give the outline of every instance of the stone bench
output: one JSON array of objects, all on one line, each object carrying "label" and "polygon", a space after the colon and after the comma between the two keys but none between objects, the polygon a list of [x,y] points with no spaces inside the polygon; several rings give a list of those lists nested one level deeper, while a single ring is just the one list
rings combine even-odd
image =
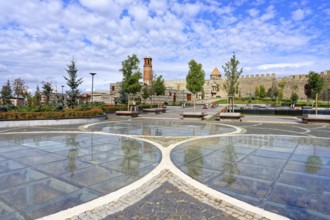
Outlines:
[{"label": "stone bench", "polygon": [[326,122],[330,123],[330,115],[322,115],[306,114],[308,115],[303,115],[302,120],[303,123],[322,122]]},{"label": "stone bench", "polygon": [[116,115],[119,116],[125,116],[138,117],[139,113],[140,112],[134,111],[116,111]]},{"label": "stone bench", "polygon": [[245,117],[243,116],[239,113],[232,113],[224,112],[220,112],[218,118],[219,120],[224,119],[233,119],[231,120],[237,119],[241,121],[242,121],[242,117]]},{"label": "stone bench", "polygon": [[151,113],[160,114],[158,113],[163,112],[163,109],[159,108],[147,108],[142,110],[144,111],[142,112],[147,113]]},{"label": "stone bench", "polygon": [[196,119],[201,118],[199,119],[203,120],[206,118],[204,117],[208,115],[203,112],[184,112],[181,114],[180,115],[183,119],[186,118],[198,118]]}]

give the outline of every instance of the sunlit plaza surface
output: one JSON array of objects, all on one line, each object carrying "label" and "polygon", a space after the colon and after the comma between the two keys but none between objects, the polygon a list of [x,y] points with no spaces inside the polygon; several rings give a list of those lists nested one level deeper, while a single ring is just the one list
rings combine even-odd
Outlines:
[{"label": "sunlit plaza surface", "polygon": [[197,122],[193,122],[169,120],[136,120],[134,121],[120,121],[101,123],[93,125],[87,127],[92,131],[96,131],[112,133],[117,134],[138,135],[151,136],[202,136],[228,133],[235,132],[237,128],[221,124],[210,124]]},{"label": "sunlit plaza surface", "polygon": [[87,133],[68,133],[58,134],[54,133],[36,134],[19,133],[7,135],[0,135],[0,219],[34,219],[78,205],[114,191],[133,182],[154,168],[159,162],[161,158],[161,152],[150,143],[125,137]]},{"label": "sunlit plaza surface", "polygon": [[187,142],[176,147],[172,152],[171,157],[175,164],[185,173],[200,182],[212,188],[231,196],[267,210],[295,219],[326,219],[330,217],[330,184],[330,156],[329,139],[305,137],[271,136],[259,136],[239,136],[217,137],[196,141]]},{"label": "sunlit plaza surface", "polygon": [[[0,219],[34,219],[54,214],[52,219],[56,219],[56,213],[78,206],[86,214],[62,215],[69,219],[76,215],[76,219],[90,219],[89,210],[84,205],[101,199],[150,176],[157,177],[159,171],[166,170],[180,180],[176,186],[169,184],[166,177],[161,180],[149,178],[154,184],[159,182],[160,186],[148,191],[148,185],[141,183],[141,189],[135,188],[144,195],[126,204],[126,208],[117,211],[105,210],[102,216],[99,208],[93,219],[115,219],[123,216],[127,219],[141,218],[145,217],[163,219],[169,218],[180,219],[180,209],[173,209],[182,206],[182,213],[188,213],[190,208],[192,217],[204,218],[214,216],[224,219],[240,219],[237,215],[213,205],[195,196],[191,197],[189,192],[180,189],[180,183],[186,187],[203,185],[200,190],[203,195],[210,193],[205,188],[227,195],[238,200],[231,200],[232,207],[240,206],[239,200],[258,208],[292,219],[330,219],[330,138],[329,124],[305,125],[296,122],[284,123],[285,119],[269,118],[266,122],[259,119],[238,122],[200,121],[180,120],[176,111],[160,115],[150,115],[136,119],[118,118],[94,124],[2,129],[0,136]],[[183,138],[165,147],[156,137]],[[255,218],[272,218],[272,214],[265,216],[261,210]],[[220,201],[227,199],[214,195],[209,195]],[[244,219],[244,213],[251,210],[241,211]],[[127,195],[134,192],[127,190]],[[201,212],[196,216],[196,209]],[[202,210],[208,210],[203,215]],[[245,210],[245,206],[238,209]]]}]

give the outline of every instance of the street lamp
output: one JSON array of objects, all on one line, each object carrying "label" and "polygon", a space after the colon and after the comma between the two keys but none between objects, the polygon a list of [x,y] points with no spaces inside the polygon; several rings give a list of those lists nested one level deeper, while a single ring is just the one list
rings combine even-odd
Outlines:
[{"label": "street lamp", "polygon": [[330,108],[329,101],[330,88],[328,88],[328,108]]},{"label": "street lamp", "polygon": [[90,73],[91,76],[92,74],[92,85],[91,98],[91,104],[93,107],[93,89],[94,79],[94,75],[96,75],[96,73]]},{"label": "street lamp", "polygon": [[62,101],[64,104],[64,92],[63,94],[64,85],[60,86],[62,87]]}]

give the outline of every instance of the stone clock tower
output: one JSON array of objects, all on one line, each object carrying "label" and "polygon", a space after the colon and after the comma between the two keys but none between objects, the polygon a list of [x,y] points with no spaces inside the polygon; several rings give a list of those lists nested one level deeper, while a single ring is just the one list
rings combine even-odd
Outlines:
[{"label": "stone clock tower", "polygon": [[144,84],[150,85],[152,81],[153,76],[152,69],[152,58],[150,57],[145,57],[144,60],[144,75],[143,80]]}]

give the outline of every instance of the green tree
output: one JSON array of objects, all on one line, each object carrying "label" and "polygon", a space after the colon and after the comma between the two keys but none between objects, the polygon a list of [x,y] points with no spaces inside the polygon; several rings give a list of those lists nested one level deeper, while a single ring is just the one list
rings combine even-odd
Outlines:
[{"label": "green tree", "polygon": [[46,105],[49,105],[50,96],[53,91],[52,87],[50,82],[43,82],[42,93],[45,97],[45,101]]},{"label": "green tree", "polygon": [[166,86],[165,88],[164,78],[163,80],[162,75],[161,75],[157,77],[156,78],[156,79],[154,83],[153,84],[153,88],[156,96],[159,97],[160,95],[164,95],[165,94]]},{"label": "green tree", "polygon": [[36,88],[36,89],[34,97],[34,103],[32,103],[36,106],[40,106],[41,102],[41,93],[38,85]]},{"label": "green tree", "polygon": [[292,105],[295,105],[297,102],[299,98],[298,94],[296,92],[292,92],[291,97],[290,97]]},{"label": "green tree", "polygon": [[308,101],[306,102],[309,103],[309,99],[313,98],[312,97],[312,89],[310,84],[308,83],[307,82],[304,86],[304,93],[306,96]]},{"label": "green tree", "polygon": [[270,92],[269,96],[275,100],[276,102],[277,100],[277,98],[279,94],[279,91],[277,83],[275,80],[273,80],[272,85],[271,89],[270,87]]},{"label": "green tree", "polygon": [[239,69],[238,68],[239,62],[240,64],[239,60],[236,59],[236,57],[235,53],[234,53],[230,60],[223,66],[221,67],[223,68],[225,73],[226,79],[224,86],[225,90],[227,91],[227,95],[230,96],[234,96],[238,91],[238,87],[239,85],[238,80],[243,71],[243,68]]},{"label": "green tree", "polygon": [[318,96],[321,91],[325,86],[326,85],[325,81],[321,76],[321,75],[313,71],[310,71],[308,75],[308,84],[310,85],[313,97],[315,97],[315,112],[317,115],[318,111]]},{"label": "green tree", "polygon": [[188,64],[189,66],[189,71],[186,77],[186,87],[194,96],[194,110],[195,112],[196,93],[200,92],[203,90],[203,86],[205,82],[205,73],[203,69],[202,68],[202,64],[197,63],[196,61],[192,59]]},{"label": "green tree", "polygon": [[265,97],[266,95],[265,87],[262,85],[260,85],[259,88],[259,96],[261,99]]},{"label": "green tree", "polygon": [[12,97],[12,90],[11,85],[9,80],[6,81],[8,82],[4,85],[3,86],[1,90],[1,94],[2,102],[4,106],[12,105],[11,99]]},{"label": "green tree", "polygon": [[83,82],[82,78],[79,78],[78,80],[78,76],[77,74],[78,70],[76,67],[75,61],[73,60],[72,59],[71,64],[67,65],[68,69],[66,69],[67,74],[68,72],[68,77],[63,76],[65,80],[70,89],[67,92],[66,90],[67,100],[67,105],[71,108],[73,108],[78,105],[78,97],[80,93],[79,88],[78,90],[79,85]]},{"label": "green tree", "polygon": [[283,98],[284,93],[284,89],[286,85],[286,82],[282,80],[282,81],[278,83],[279,89],[280,87],[278,94],[278,101],[281,102]]},{"label": "green tree", "polygon": [[119,71],[123,73],[122,88],[123,92],[128,94],[129,95],[128,100],[128,110],[129,108],[129,102],[130,96],[133,96],[133,100],[135,94],[140,91],[142,87],[139,81],[142,77],[142,73],[140,72],[139,65],[140,61],[139,60],[135,54],[131,55],[133,56],[128,56],[128,58],[122,62],[122,67]]},{"label": "green tree", "polygon": [[146,86],[144,86],[142,90],[142,94],[141,95],[144,100],[148,99],[150,97],[149,88]]},{"label": "green tree", "polygon": [[18,78],[14,80],[13,85],[13,90],[16,98],[23,97],[21,98],[26,98],[28,95],[28,88],[29,87],[25,86],[25,81],[23,79],[19,78]]},{"label": "green tree", "polygon": [[255,88],[255,97],[257,100],[259,96],[260,98],[260,86],[257,85]]},{"label": "green tree", "polygon": [[118,104],[127,104],[128,100],[128,97],[127,93],[123,92],[123,90],[120,90],[119,92],[120,96],[115,98],[115,103]]}]

